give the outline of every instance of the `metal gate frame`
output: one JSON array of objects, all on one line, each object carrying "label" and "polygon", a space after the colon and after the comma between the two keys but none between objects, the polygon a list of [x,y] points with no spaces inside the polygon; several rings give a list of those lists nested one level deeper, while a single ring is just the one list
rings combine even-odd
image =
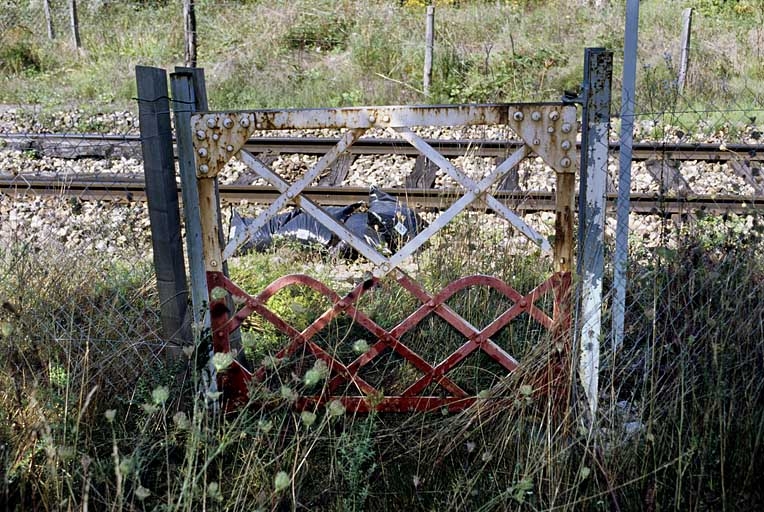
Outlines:
[{"label": "metal gate frame", "polygon": [[[563,355],[552,376],[542,376],[541,391],[556,394],[562,380],[569,382],[570,338],[571,316],[570,295],[573,254],[573,217],[576,173],[579,161],[576,147],[577,107],[560,103],[504,104],[408,107],[401,106],[290,110],[267,110],[195,113],[177,126],[179,160],[194,163],[199,199],[203,259],[207,280],[213,349],[217,354],[231,352],[229,337],[249,314],[257,313],[290,337],[290,342],[276,357],[291,355],[301,346],[326,363],[330,375],[319,395],[300,397],[295,406],[303,408],[340,400],[348,411],[400,411],[440,409],[461,410],[477,400],[449,379],[447,373],[474,351],[481,350],[511,373],[519,364],[490,338],[524,311],[551,332]],[[352,233],[301,193],[369,128],[392,129],[463,187],[466,192],[432,223],[390,257],[384,256]],[[221,243],[219,210],[216,195],[217,175],[225,164],[235,155],[282,194],[246,230],[252,234],[289,202],[303,209],[375,265],[373,276],[342,297],[309,276],[293,275],[280,278],[254,298],[232,282],[223,273],[223,264],[246,239],[247,233],[240,233],[224,248]],[[463,277],[433,295],[398,267],[432,236],[477,199],[506,218],[516,229],[553,258],[553,275],[525,296],[497,278],[485,276]],[[525,143],[486,177],[477,182],[465,175],[410,128],[420,126],[473,126],[502,124],[512,129]],[[556,172],[555,239],[552,245],[489,193],[492,186],[500,181],[512,168],[533,153]],[[343,129],[340,141],[297,181],[289,183],[241,148],[255,130],[320,129]],[[400,285],[420,301],[420,307],[394,328],[386,331],[354,307],[360,298],[381,278],[392,274]],[[468,340],[444,360],[431,364],[400,342],[400,337],[432,313],[440,316]],[[349,364],[343,364],[310,339],[339,314],[349,314],[377,338],[368,351]],[[281,289],[296,284],[310,287],[328,298],[332,306],[301,332],[267,309],[266,300]],[[423,376],[398,396],[382,396],[380,391],[359,377],[358,371],[389,347],[422,372]],[[480,331],[444,303],[457,291],[473,285],[492,287],[514,304]],[[251,373],[236,361],[217,377],[229,410],[248,401],[248,387],[253,380],[262,380],[267,370],[262,367]],[[546,293],[554,294],[554,309],[551,318],[533,304]],[[334,395],[342,383],[350,383],[359,391],[355,396]],[[421,395],[434,382],[445,395]]]}]

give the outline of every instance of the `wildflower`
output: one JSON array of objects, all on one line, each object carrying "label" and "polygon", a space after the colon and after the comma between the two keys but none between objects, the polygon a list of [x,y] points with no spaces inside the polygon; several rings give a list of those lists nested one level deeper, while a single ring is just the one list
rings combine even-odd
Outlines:
[{"label": "wildflower", "polygon": [[526,397],[528,397],[533,393],[533,389],[531,385],[520,385],[519,390],[520,394]]},{"label": "wildflower", "polygon": [[210,293],[210,300],[211,300],[215,301],[224,299],[227,295],[228,294],[226,290],[224,288],[220,287],[215,287]]},{"label": "wildflower", "polygon": [[280,391],[281,397],[289,401],[295,401],[297,398],[297,393],[293,391],[293,390],[289,387],[285,385],[281,387]]},{"label": "wildflower", "polygon": [[336,399],[329,403],[327,409],[330,417],[337,417],[343,415],[345,412],[345,407],[340,400]]},{"label": "wildflower", "polygon": [[284,471],[280,471],[275,475],[274,486],[277,493],[289,487],[290,483],[290,479],[288,474]]},{"label": "wildflower", "polygon": [[303,411],[301,414],[301,420],[303,424],[307,427],[308,427],[312,426],[315,422],[316,418],[316,414],[312,412],[308,411]]},{"label": "wildflower", "polygon": [[110,424],[114,421],[116,414],[116,410],[114,409],[110,409],[105,411],[104,415],[106,419]]},{"label": "wildflower", "polygon": [[356,353],[361,354],[368,352],[369,348],[370,348],[368,343],[367,341],[363,339],[358,339],[360,340],[355,341],[353,345],[353,349]]},{"label": "wildflower", "polygon": [[173,416],[172,420],[176,427],[180,430],[185,430],[189,428],[190,422],[185,412],[179,411]]},{"label": "wildflower", "polygon": [[159,405],[163,404],[168,400],[169,396],[169,390],[167,386],[157,386],[152,392],[152,399],[155,405]]},{"label": "wildflower", "polygon": [[135,490],[134,494],[136,498],[140,501],[142,501],[149,497],[151,495],[151,491],[145,487],[141,485],[139,485],[139,487]]},{"label": "wildflower", "polygon": [[219,391],[207,391],[205,395],[208,401],[215,401],[219,399],[222,395],[223,393]]},{"label": "wildflower", "polygon": [[222,372],[229,368],[233,362],[234,358],[234,354],[230,352],[218,352],[213,355],[212,363],[214,367],[217,372]]}]

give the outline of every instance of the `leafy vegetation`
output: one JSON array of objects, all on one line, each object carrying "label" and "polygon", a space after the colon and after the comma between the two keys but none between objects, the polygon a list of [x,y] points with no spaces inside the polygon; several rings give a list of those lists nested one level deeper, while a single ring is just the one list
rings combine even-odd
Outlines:
[{"label": "leafy vegetation", "polygon": [[[637,248],[632,257],[626,344],[619,352],[603,352],[601,409],[597,430],[584,429],[586,412],[574,386],[562,405],[538,390],[533,370],[548,364],[544,334],[512,332],[512,352],[522,363],[522,369],[507,377],[477,373],[451,374],[462,382],[472,382],[481,400],[463,413],[352,415],[339,402],[301,412],[290,407],[299,392],[320,390],[326,383],[326,369],[318,364],[297,365],[284,360],[280,388],[253,387],[253,404],[230,418],[214,412],[218,394],[205,386],[205,354],[188,350],[178,359],[154,359],[149,355],[157,305],[149,274],[96,260],[49,260],[29,251],[3,249],[0,379],[0,437],[1,499],[13,510],[55,510],[72,507],[195,510],[204,502],[209,509],[416,510],[605,510],[642,510],[655,505],[688,510],[727,509],[756,510],[764,501],[758,482],[763,460],[759,436],[764,422],[762,366],[764,267],[759,216],[704,218],[677,233],[667,222],[664,245],[657,249]],[[454,266],[467,273],[492,261],[494,273],[524,292],[546,272],[535,257],[509,255],[490,242],[499,234],[477,229],[466,216],[418,255],[418,271],[433,290],[452,279]],[[254,293],[294,259],[304,259],[294,247],[284,246],[271,255],[234,259],[231,272]],[[413,307],[410,297],[391,284],[376,289],[360,307],[382,324],[394,324]],[[326,304],[294,289],[268,305],[295,324],[313,319]],[[501,300],[478,288],[448,303],[475,323],[501,305]],[[416,349],[436,361],[450,334],[424,322]],[[358,335],[342,334],[332,341],[330,332],[319,342],[368,351]],[[85,287],[69,278],[78,267],[93,285]],[[307,273],[330,262],[320,258],[301,264]],[[396,363],[389,359],[377,372],[394,372]],[[116,327],[133,326],[129,335]]]},{"label": "leafy vegetation", "polygon": [[[329,369],[311,357],[273,358],[287,339],[263,319],[254,318],[241,329],[246,364],[268,366],[273,378],[251,388],[251,403],[237,414],[220,413],[220,392],[209,384],[208,334],[196,328],[192,345],[171,348],[160,341],[156,285],[145,248],[118,255],[95,250],[71,254],[52,241],[18,239],[0,251],[0,503],[8,510],[478,510],[760,510],[764,505],[759,476],[764,473],[761,433],[764,429],[764,305],[764,262],[761,213],[737,216],[697,216],[678,230],[666,219],[659,247],[631,246],[625,344],[616,351],[603,339],[600,410],[593,425],[574,380],[553,396],[543,391],[537,375],[550,370],[558,346],[526,314],[494,336],[522,365],[510,376],[477,356],[448,375],[480,399],[464,412],[353,415],[339,401],[299,412],[292,406],[301,392],[322,393]],[[212,105],[222,108],[553,99],[580,82],[582,48],[598,44],[620,49],[623,1],[602,10],[573,9],[563,1],[436,1],[438,34],[432,97],[421,94],[423,1],[198,1],[202,66],[206,67]],[[0,16],[0,101],[54,107],[74,102],[101,109],[134,104],[133,64],[179,65],[183,41],[178,4],[164,0],[80,1],[85,52],[71,51],[63,35],[51,43],[40,30],[41,2],[10,1]],[[666,2],[643,1],[640,90],[643,108],[684,127],[698,121],[707,102],[748,115],[761,94],[761,10],[756,2],[703,0]],[[478,216],[461,215],[415,256],[412,270],[432,292],[467,274],[488,272],[525,294],[550,273],[550,263],[539,254],[506,246],[507,233]],[[285,244],[264,255],[249,255],[230,261],[232,279],[254,295],[276,278],[296,269],[326,281],[340,261]],[[357,307],[387,330],[399,323],[421,303],[389,278],[365,295]],[[300,285],[283,290],[267,300],[267,308],[300,330],[306,327],[330,305],[324,296]],[[343,315],[318,334],[314,341],[345,363],[368,351],[375,338],[352,318]],[[431,362],[439,362],[465,341],[463,336],[434,316],[406,335],[405,342]],[[479,328],[511,304],[504,296],[480,286],[453,295],[447,305]],[[695,62],[683,94],[676,87],[676,52],[681,8],[696,7]],[[390,393],[422,374],[392,354],[366,369],[363,378]],[[234,359],[220,356],[211,362],[224,372]],[[56,22],[63,27],[63,2],[54,2]],[[346,292],[355,282],[334,282],[334,288]],[[547,297],[536,304],[548,312],[553,306]],[[563,375],[576,373],[572,358]]]},{"label": "leafy vegetation", "polygon": [[[392,104],[484,101],[557,100],[563,90],[575,90],[580,84],[584,47],[605,46],[619,52],[623,47],[624,1],[613,1],[604,9],[576,7],[560,0],[541,2],[524,0],[437,2],[435,60],[431,97],[426,98],[421,90],[424,49],[424,3],[420,1],[350,2],[346,0],[256,2],[197,0],[199,66],[206,68],[211,105],[216,108],[309,107],[360,104]],[[92,104],[99,110],[110,106],[134,108],[135,89],[133,71],[135,64],[171,67],[182,64],[183,44],[181,8],[177,2],[113,2],[79,0],[84,52],[72,51],[68,35],[67,13],[63,2],[53,2],[57,39],[49,42],[42,26],[42,2],[12,2],[0,17],[0,83],[0,103],[57,105]],[[676,81],[682,8],[695,7],[690,73],[681,98],[689,105],[710,104],[718,109],[753,107],[761,96],[760,63],[763,12],[757,2],[697,0],[670,2],[653,0],[641,3],[640,66],[653,72],[639,74],[638,96],[671,96]],[[620,75],[620,60],[616,54],[615,77]],[[614,97],[620,97],[616,79]]]}]

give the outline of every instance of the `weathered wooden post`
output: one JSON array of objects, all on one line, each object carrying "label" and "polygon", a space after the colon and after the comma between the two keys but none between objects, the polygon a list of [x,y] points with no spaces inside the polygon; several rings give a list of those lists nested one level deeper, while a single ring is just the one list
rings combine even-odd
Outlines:
[{"label": "weathered wooden post", "polygon": [[164,339],[177,343],[188,342],[190,338],[189,324],[186,319],[188,295],[181,234],[179,206],[176,182],[169,108],[167,76],[164,69],[136,65],[136,73],[140,130],[146,191],[151,229],[154,264],[161,307],[160,314]]},{"label": "weathered wooden post", "polygon": [[47,34],[49,40],[55,40],[55,32],[52,17],[51,9],[50,0],[44,0],[43,5],[46,22]]},{"label": "weathered wooden post", "polygon": [[612,67],[613,53],[603,48],[587,48],[585,53],[581,154],[581,171],[579,195],[579,207],[578,272],[581,290],[578,346],[580,350],[579,373],[588,403],[592,421],[594,421],[598,403],[598,381],[602,308],[602,294],[604,267],[604,243],[605,201],[608,161]]},{"label": "weathered wooden post", "polygon": [[191,68],[195,68],[197,64],[197,26],[195,12],[195,5],[194,0],[183,0],[184,37],[184,62],[187,67]]},{"label": "weathered wooden post", "polygon": [[208,296],[202,249],[201,220],[196,178],[195,160],[190,120],[195,108],[196,98],[192,73],[186,71],[171,73],[171,83],[179,165],[186,231],[186,241],[189,264],[193,319],[198,328],[203,326],[208,304]]},{"label": "weathered wooden post", "polygon": [[79,20],[76,0],[69,0],[70,23],[72,34],[72,40],[75,51],[81,49],[81,41],[79,29]]},{"label": "weathered wooden post", "polygon": [[680,57],[680,67],[677,82],[677,87],[679,92],[682,92],[685,85],[689,63],[689,59],[691,36],[692,8],[687,8],[683,10],[682,17],[682,31]]},{"label": "weathered wooden post", "polygon": [[425,96],[429,96],[432,76],[433,51],[434,45],[434,6],[428,5],[426,12],[425,48],[423,83],[423,89]]}]

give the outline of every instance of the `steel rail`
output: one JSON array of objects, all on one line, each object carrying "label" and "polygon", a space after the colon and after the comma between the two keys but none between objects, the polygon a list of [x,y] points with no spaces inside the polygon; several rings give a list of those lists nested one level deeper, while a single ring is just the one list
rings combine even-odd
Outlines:
[{"label": "steel rail", "polygon": [[[21,151],[28,151],[43,155],[65,158],[118,158],[123,157],[140,158],[140,137],[135,135],[53,134],[0,134],[0,146]],[[658,157],[668,160],[717,162],[736,161],[764,162],[764,144],[677,143],[655,142],[641,142],[633,144],[633,160],[642,161]],[[338,139],[332,138],[300,137],[257,137],[249,140],[244,148],[253,154],[298,154],[317,155],[322,154],[335,145]],[[452,157],[467,155],[481,157],[499,157],[506,156],[516,150],[522,143],[516,140],[501,141],[478,139],[425,139],[429,144],[445,156]],[[390,154],[418,156],[418,151],[403,140],[388,138],[362,138],[349,149],[349,153],[356,155],[379,155]],[[616,142],[609,142],[609,151],[616,156],[621,146]]]},{"label": "steel rail", "polygon": [[[0,177],[0,193],[22,198],[28,196],[51,196],[74,197],[84,201],[111,201],[126,202],[145,201],[145,191],[143,180],[137,177],[107,181],[82,181],[74,179],[31,179],[21,175],[14,177]],[[668,196],[646,193],[633,193],[631,197],[631,212],[639,214],[678,214],[702,211],[710,213],[745,213],[764,209],[764,196],[702,195]],[[436,211],[446,208],[463,194],[463,190],[450,188],[436,189],[418,189],[390,188],[385,191],[400,198],[415,209]],[[519,214],[554,211],[554,191],[496,191],[491,194],[499,201]],[[347,205],[355,202],[368,200],[368,189],[364,187],[308,187],[304,193],[312,200],[323,205]],[[281,195],[277,190],[269,186],[235,185],[220,185],[221,200],[230,203],[245,201],[267,205]],[[608,209],[615,209],[616,193],[606,195]],[[491,211],[484,203],[478,202],[473,209]]]}]

